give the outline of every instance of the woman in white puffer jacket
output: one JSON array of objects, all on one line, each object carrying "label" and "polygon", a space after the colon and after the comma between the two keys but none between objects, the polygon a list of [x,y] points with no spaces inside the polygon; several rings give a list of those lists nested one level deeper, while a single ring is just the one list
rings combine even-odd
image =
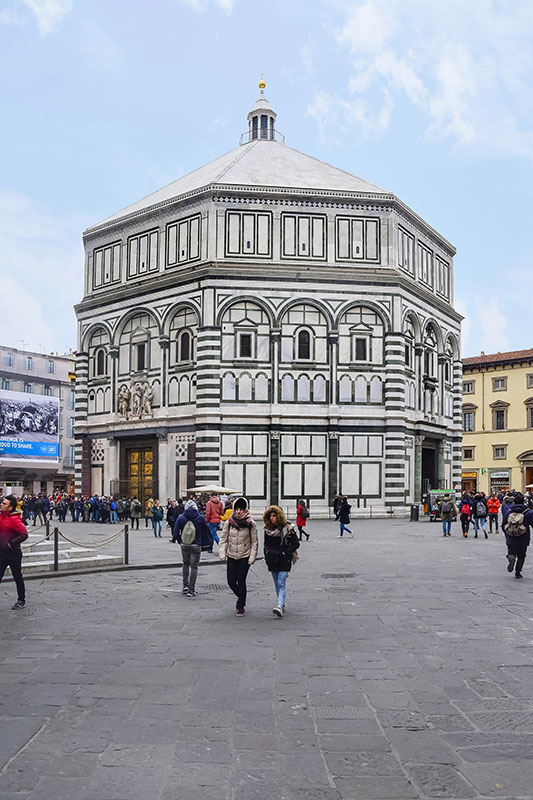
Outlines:
[{"label": "woman in white puffer jacket", "polygon": [[258,539],[256,525],[250,514],[247,501],[244,497],[240,497],[233,503],[233,512],[225,523],[220,537],[219,548],[219,556],[222,560],[227,562],[227,577],[228,585],[237,597],[236,606],[236,614],[244,617],[247,591],[246,580],[249,567],[256,561],[258,547]]}]

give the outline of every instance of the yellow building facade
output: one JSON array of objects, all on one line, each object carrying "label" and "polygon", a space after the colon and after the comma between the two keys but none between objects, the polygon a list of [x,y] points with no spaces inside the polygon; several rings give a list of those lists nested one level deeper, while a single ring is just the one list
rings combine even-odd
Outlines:
[{"label": "yellow building facade", "polygon": [[489,493],[494,489],[504,491],[508,488],[523,491],[529,484],[533,484],[533,349],[487,355],[483,353],[479,356],[463,359],[463,387],[462,408],[463,430],[462,465],[462,489],[482,491]]}]

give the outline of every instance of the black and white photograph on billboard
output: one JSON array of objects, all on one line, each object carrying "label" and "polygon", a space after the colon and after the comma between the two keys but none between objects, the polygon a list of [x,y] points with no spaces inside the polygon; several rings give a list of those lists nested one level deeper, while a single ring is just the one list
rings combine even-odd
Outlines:
[{"label": "black and white photograph on billboard", "polygon": [[59,401],[57,397],[18,392],[7,390],[0,390],[0,456],[9,459],[26,459],[57,462],[59,455],[58,431],[59,425]]}]

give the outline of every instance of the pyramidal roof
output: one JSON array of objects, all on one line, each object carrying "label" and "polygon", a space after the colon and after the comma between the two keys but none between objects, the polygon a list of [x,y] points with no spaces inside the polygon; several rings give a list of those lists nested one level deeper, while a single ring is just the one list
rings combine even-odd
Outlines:
[{"label": "pyramidal roof", "polygon": [[252,133],[252,119],[255,113],[259,114],[269,106],[261,88],[261,94],[252,111],[248,116],[250,125],[249,142],[210,162],[118,212],[89,229],[98,228],[134,214],[177,200],[182,196],[202,190],[234,187],[267,188],[292,191],[296,189],[368,194],[390,196],[389,192],[350,173],[293,149],[275,140],[273,128],[267,130],[268,139],[260,132]]}]

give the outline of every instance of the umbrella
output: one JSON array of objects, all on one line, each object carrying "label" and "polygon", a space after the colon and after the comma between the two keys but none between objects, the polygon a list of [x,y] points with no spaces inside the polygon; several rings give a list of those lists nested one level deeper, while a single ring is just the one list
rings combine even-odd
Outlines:
[{"label": "umbrella", "polygon": [[533,484],[528,484],[524,487],[527,488],[533,488]]},{"label": "umbrella", "polygon": [[237,491],[229,488],[214,484],[206,484],[204,485],[200,485],[193,487],[187,489],[188,492],[210,493],[225,494],[238,494]]}]

